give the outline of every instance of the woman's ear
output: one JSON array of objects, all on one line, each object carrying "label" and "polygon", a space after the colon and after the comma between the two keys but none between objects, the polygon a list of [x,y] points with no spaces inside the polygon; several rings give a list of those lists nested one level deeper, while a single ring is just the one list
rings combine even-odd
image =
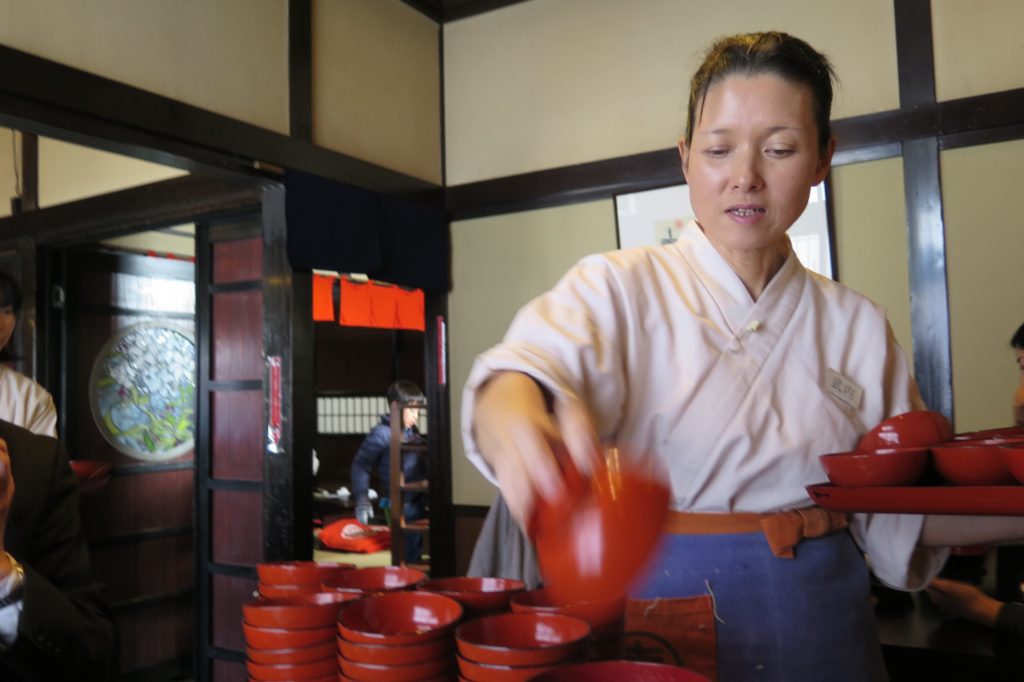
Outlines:
[{"label": "woman's ear", "polygon": [[688,161],[690,149],[685,139],[680,139],[677,144],[680,156],[681,167],[684,178],[688,181],[687,177],[688,169]]},{"label": "woman's ear", "polygon": [[825,151],[820,155],[818,167],[815,174],[815,180],[813,184],[817,184],[823,181],[827,176],[830,170],[832,158],[834,154],[836,146],[836,139],[833,134],[829,140]]}]

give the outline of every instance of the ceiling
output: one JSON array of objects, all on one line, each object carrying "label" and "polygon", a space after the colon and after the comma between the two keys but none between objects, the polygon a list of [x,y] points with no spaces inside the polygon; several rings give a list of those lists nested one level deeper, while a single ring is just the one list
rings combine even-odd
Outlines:
[{"label": "ceiling", "polygon": [[473,16],[523,2],[528,0],[402,0],[407,4],[439,23],[444,23]]}]

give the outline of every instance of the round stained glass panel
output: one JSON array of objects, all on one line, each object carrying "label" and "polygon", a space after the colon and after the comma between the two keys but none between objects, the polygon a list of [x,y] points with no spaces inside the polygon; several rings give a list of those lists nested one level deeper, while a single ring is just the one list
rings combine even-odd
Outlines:
[{"label": "round stained glass panel", "polygon": [[193,335],[189,331],[160,322],[134,326],[120,331],[105,344],[94,361],[90,381],[90,400],[94,421],[105,439],[118,451],[134,458],[151,461],[168,459],[182,455],[193,448],[194,438],[196,347]]}]

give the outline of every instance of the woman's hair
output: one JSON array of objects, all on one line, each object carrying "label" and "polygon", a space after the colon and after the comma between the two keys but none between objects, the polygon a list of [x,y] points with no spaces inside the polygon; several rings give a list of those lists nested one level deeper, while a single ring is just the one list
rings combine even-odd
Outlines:
[{"label": "woman's hair", "polygon": [[22,305],[22,292],[18,281],[8,273],[0,271],[0,308],[11,307],[16,315],[19,315]]},{"label": "woman's hair", "polygon": [[400,402],[405,403],[412,402],[425,403],[426,399],[421,390],[414,382],[407,380],[399,380],[392,383],[387,390],[387,398],[389,402]]},{"label": "woman's hair", "polygon": [[1024,323],[1016,331],[1011,339],[1011,347],[1017,348],[1024,349]]},{"label": "woman's hair", "polygon": [[691,144],[695,124],[711,86],[734,74],[749,76],[773,74],[793,84],[806,86],[812,95],[814,116],[818,131],[820,152],[826,151],[831,135],[830,117],[833,95],[834,70],[828,59],[804,41],[783,32],[771,31],[735,35],[717,39],[708,51],[703,62],[694,75],[690,88],[686,133],[686,143]]},{"label": "woman's hair", "polygon": [[[19,314],[22,306],[22,292],[18,281],[8,273],[0,271],[0,308],[4,308],[11,307],[16,317]],[[0,361],[7,362],[18,360],[20,358],[11,350],[11,342],[9,342],[2,348],[0,348]]]}]

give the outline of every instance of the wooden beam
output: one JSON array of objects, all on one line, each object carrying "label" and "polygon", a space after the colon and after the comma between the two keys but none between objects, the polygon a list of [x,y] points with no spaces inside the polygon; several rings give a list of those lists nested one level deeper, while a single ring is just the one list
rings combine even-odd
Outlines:
[{"label": "wooden beam", "polygon": [[206,174],[217,174],[228,179],[261,175],[255,168],[259,162],[303,171],[392,196],[398,196],[430,205],[440,205],[443,191],[435,184],[282,134],[0,45],[0,125],[40,134]]},{"label": "wooden beam", "polygon": [[[944,223],[939,158],[939,127],[936,123],[936,133],[903,140],[903,171],[907,220],[911,315],[915,377],[926,405],[953,420],[953,401],[950,328]],[[894,0],[897,52],[901,111],[915,112],[924,111],[934,112],[934,121],[939,122],[936,100],[930,0]]]},{"label": "wooden beam", "polygon": [[38,246],[65,245],[102,239],[147,229],[157,229],[195,220],[197,216],[205,216],[258,207],[260,203],[260,187],[197,176],[185,176],[11,216],[0,220],[0,241],[29,238]]},{"label": "wooden beam", "polygon": [[37,135],[30,133],[21,133],[21,188],[20,211],[32,211],[38,209],[39,183],[39,163],[38,140]]},{"label": "wooden beam", "polygon": [[289,46],[289,121],[291,137],[306,141],[313,141],[312,91],[312,15],[311,0],[288,0]]}]

